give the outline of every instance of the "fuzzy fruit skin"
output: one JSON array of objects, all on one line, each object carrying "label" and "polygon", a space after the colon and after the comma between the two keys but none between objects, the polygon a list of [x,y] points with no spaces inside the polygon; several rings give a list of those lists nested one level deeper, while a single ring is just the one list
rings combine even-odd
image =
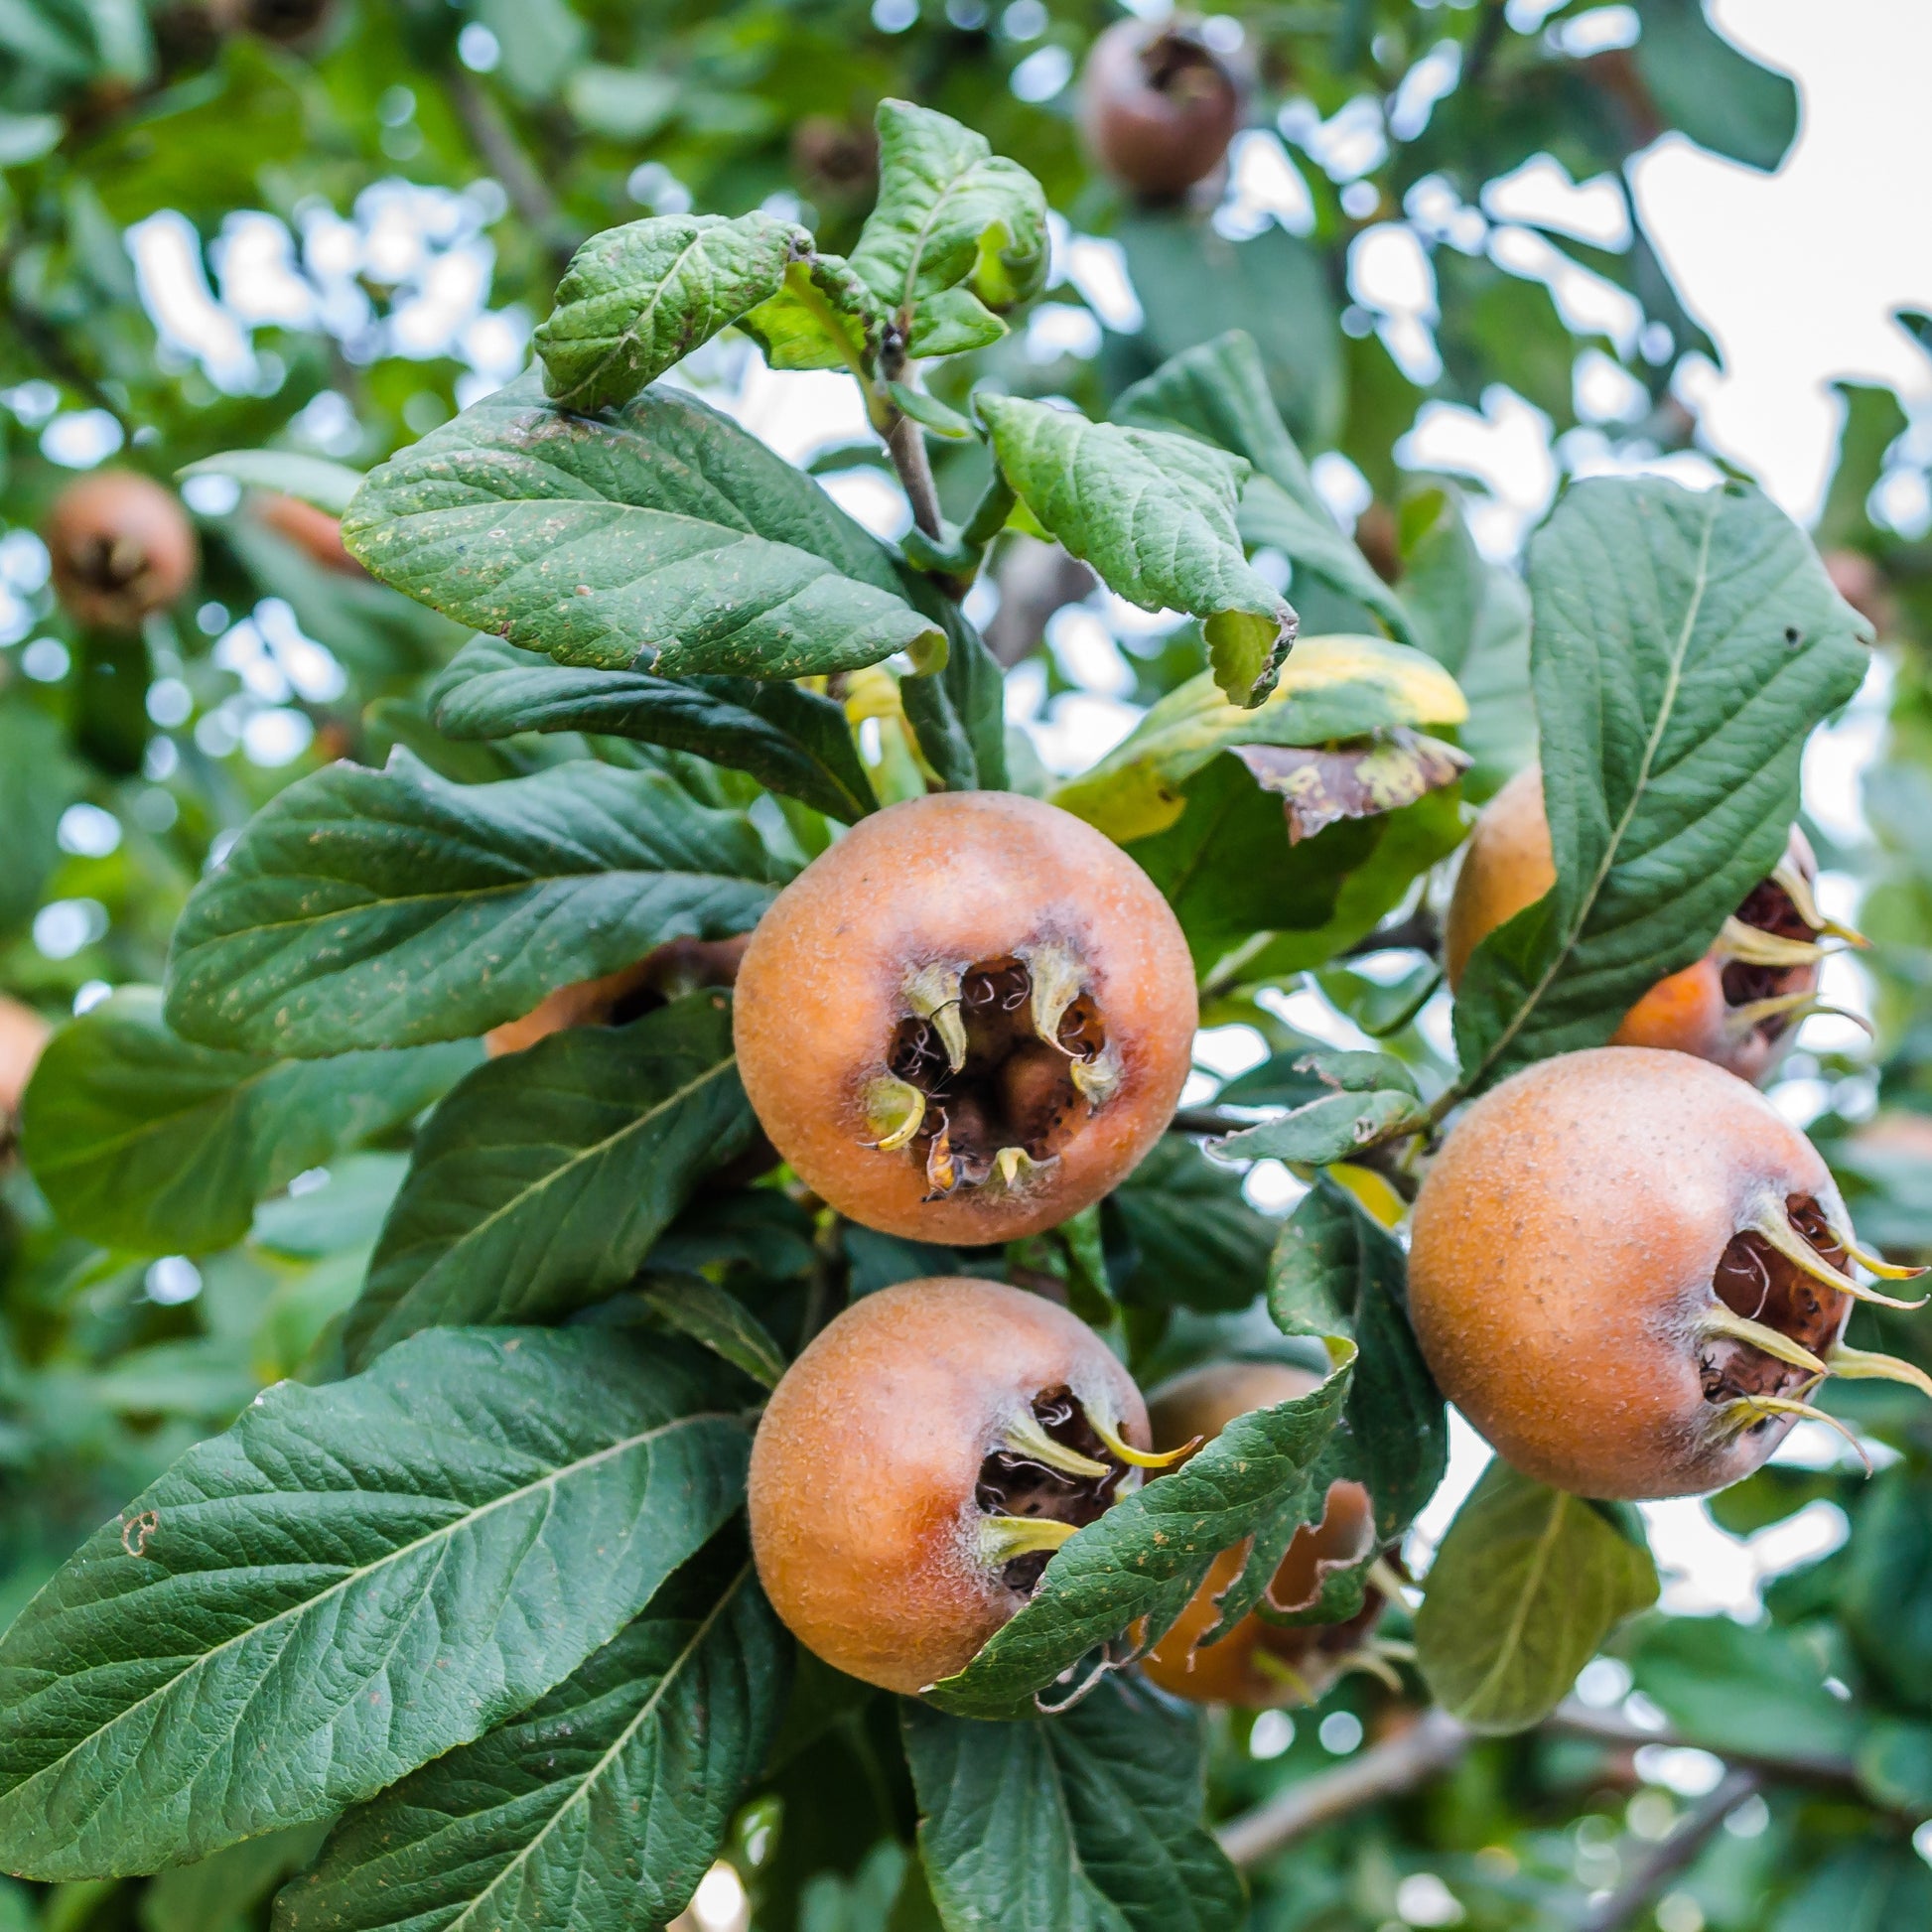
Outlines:
[{"label": "fuzzy fruit skin", "polygon": [[881,1290],[846,1309],[809,1344],[772,1392],[754,1443],[749,1479],[750,1520],[758,1574],[780,1619],[821,1659],[866,1682],[908,1695],[960,1670],[1024,1602],[978,1556],[975,1490],[980,1468],[1006,1424],[1043,1391],[1065,1386],[1085,1405],[1109,1410],[1132,1446],[1148,1447],[1147,1410],[1130,1376],[1092,1330],[1065,1310],[1026,1291],[970,1278],[927,1278]]},{"label": "fuzzy fruit skin", "polygon": [[[1197,1641],[1219,1619],[1216,1599],[1239,1575],[1249,1548],[1245,1542],[1219,1554],[1192,1599],[1166,1635],[1141,1661],[1141,1668],[1161,1689],[1191,1702],[1233,1704],[1247,1709],[1276,1708],[1306,1701],[1294,1684],[1257,1663],[1257,1652],[1286,1666],[1317,1697],[1329,1680],[1330,1666],[1318,1651],[1334,1626],[1279,1627],[1251,1612],[1218,1641],[1196,1650]],[[1317,1374],[1283,1362],[1215,1363],[1178,1377],[1151,1395],[1148,1412],[1157,1449],[1174,1449],[1197,1435],[1211,1439],[1239,1415],[1303,1397],[1320,1384]],[[1284,1608],[1304,1607],[1316,1597],[1326,1566],[1357,1563],[1373,1549],[1374,1531],[1369,1493],[1358,1482],[1331,1483],[1321,1519],[1297,1531],[1269,1588],[1272,1601]]]},{"label": "fuzzy fruit skin", "polygon": [[[844,1215],[883,1232],[939,1244],[990,1245],[1054,1226],[1109,1191],[1145,1155],[1171,1119],[1187,1073],[1197,1013],[1191,958],[1173,913],[1142,870],[1105,836],[1069,814],[1016,792],[945,792],[899,803],[863,819],[785,888],[756,927],[739,975],[733,1024],[741,1078],[765,1133],[802,1179]],[[878,1150],[862,1101],[867,1084],[884,1066],[908,974],[933,961],[978,962],[1055,940],[1077,949],[1122,1068],[1118,1088],[1081,1125],[1056,1160],[1007,1193],[972,1187],[929,1202],[924,1172],[906,1152]]]},{"label": "fuzzy fruit skin", "polygon": [[1759,1197],[1809,1196],[1838,1207],[1838,1194],[1822,1157],[1752,1088],[1708,1062],[1678,1052],[1613,1046],[1556,1056],[1523,1070],[1476,1101],[1449,1137],[1417,1199],[1410,1262],[1410,1312],[1419,1343],[1444,1393],[1511,1463],[1532,1476],[1583,1497],[1644,1499],[1711,1492],[1753,1472],[1788,1432],[1789,1419],[1725,1438],[1702,1392],[1695,1321],[1712,1304],[1711,1282],[1725,1249]]},{"label": "fuzzy fruit skin", "polygon": [[80,624],[116,631],[136,630],[145,617],[177,602],[194,579],[200,560],[195,530],[178,498],[162,485],[134,472],[111,470],[92,473],[69,485],[57,496],[42,531],[50,553],[53,586],[64,609]]},{"label": "fuzzy fruit skin", "polygon": [[[1458,987],[1471,952],[1486,935],[1546,895],[1556,882],[1551,839],[1543,804],[1540,767],[1532,765],[1514,776],[1484,807],[1467,847],[1445,923],[1445,966],[1451,989]],[[1796,1029],[1738,1031],[1731,1027],[1723,981],[1725,962],[1716,945],[1705,956],[1653,985],[1627,1013],[1612,1037],[1612,1044],[1655,1047],[1693,1054],[1754,1084],[1762,1079],[1789,1050]],[[1785,859],[1808,879],[1817,877],[1816,858],[1802,830],[1793,826]],[[1793,989],[1816,990],[1819,974],[1816,965],[1790,977]]]},{"label": "fuzzy fruit skin", "polygon": [[[1087,147],[1108,175],[1143,198],[1156,201],[1175,200],[1218,169],[1242,117],[1241,91],[1233,77],[1207,50],[1188,37],[1175,38],[1172,24],[1127,19],[1099,35],[1086,59],[1079,89],[1079,122]],[[1160,61],[1163,42],[1184,49],[1189,60],[1177,87],[1154,85],[1145,60]]]}]

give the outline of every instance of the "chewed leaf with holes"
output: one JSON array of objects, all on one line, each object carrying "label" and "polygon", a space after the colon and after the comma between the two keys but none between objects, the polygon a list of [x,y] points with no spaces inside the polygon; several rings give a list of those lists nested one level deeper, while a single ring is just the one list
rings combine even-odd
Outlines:
[{"label": "chewed leaf with holes", "polygon": [[330,1815],[529,1706],[616,1634],[739,1504],[750,1446],[724,1379],[659,1337],[646,1346],[615,1334],[441,1329],[410,1340],[357,1378],[314,1390],[288,1381],[266,1391],[227,1434],[196,1447],[80,1549],[0,1639],[0,1863],[46,1879],[154,1871],[271,1828]]},{"label": "chewed leaf with holes", "polygon": [[687,395],[649,389],[614,416],[580,417],[543,400],[530,375],[489,396],[372,472],[344,516],[344,542],[373,575],[459,621],[567,663],[592,667],[789,678],[856,668],[942,637],[941,625],[906,603],[893,557],[808,479],[732,422]]},{"label": "chewed leaf with holes", "polygon": [[1091,422],[1077,411],[1012,397],[981,396],[977,402],[1001,468],[1032,515],[1073,556],[1089,562],[1114,592],[1143,609],[1181,611],[1202,619],[1215,680],[1232,704],[1253,708],[1273,690],[1296,631],[1296,616],[1282,595],[1247,563],[1235,518],[1237,494],[1250,470],[1247,462],[1188,436]]},{"label": "chewed leaf with holes", "polygon": [[1603,479],[1576,484],[1531,546],[1532,669],[1557,886],[1476,947],[1457,996],[1454,1025],[1464,1080],[1475,1091],[1536,1058],[1604,1043],[1646,988],[1700,956],[1752,888],[1778,863],[1799,804],[1799,763],[1808,732],[1857,691],[1868,662],[1869,626],[1839,597],[1805,534],[1757,490],[1734,483],[1697,493],[1660,479]]},{"label": "chewed leaf with holes", "polygon": [[747,1557],[723,1538],[658,1590],[645,1611],[539,1703],[475,1742],[447,1754],[342,1821],[313,1868],[287,1886],[278,1899],[278,1932],[398,1932],[432,1923],[488,1925],[498,1932],[609,1931],[675,1919],[716,1858],[735,1808],[770,1744],[789,1681],[790,1643],[764,1600]]},{"label": "chewed leaf with holes", "polygon": [[985,345],[1007,333],[999,315],[1043,287],[1048,265],[1046,204],[1040,185],[1019,164],[993,154],[985,137],[940,113],[903,100],[887,99],[879,107],[880,195],[850,260],[850,270],[901,333],[908,355],[943,355]]},{"label": "chewed leaf with holes", "polygon": [[1336,1367],[1309,1396],[1241,1416],[1181,1466],[1151,1481],[1066,1542],[1051,1559],[1031,1601],[990,1639],[965,1671],[930,1688],[933,1704],[960,1717],[1009,1718],[1065,1696],[1057,1681],[1087,1660],[1090,1670],[1116,1660],[1105,1654],[1144,1618],[1145,1642],[1156,1642],[1194,1593],[1217,1554],[1252,1536],[1254,1550],[1244,1575],[1255,1577],[1255,1595],[1274,1573],[1297,1527],[1320,1514],[1323,1492],[1314,1471],[1346,1399],[1355,1348],[1338,1337],[1330,1350]]},{"label": "chewed leaf with holes", "polygon": [[1459,1511],[1431,1567],[1416,1631],[1421,1670],[1442,1706],[1479,1731],[1505,1733],[1529,1727],[1553,1710],[1617,1621],[1657,1600],[1658,1580],[1634,1509],[1595,1504],[1542,1485],[1496,1458]]},{"label": "chewed leaf with holes", "polygon": [[811,235],[797,224],[758,210],[735,218],[706,214],[659,214],[602,231],[578,249],[557,289],[557,306],[534,335],[547,394],[569,408],[589,411],[628,401],[681,357],[780,290],[788,264],[810,252]]}]

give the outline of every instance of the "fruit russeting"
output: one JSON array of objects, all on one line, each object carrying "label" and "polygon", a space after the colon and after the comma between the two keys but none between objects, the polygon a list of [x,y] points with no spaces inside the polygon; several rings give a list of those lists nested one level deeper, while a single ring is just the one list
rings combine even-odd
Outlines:
[{"label": "fruit russeting", "polygon": [[1218,170],[1242,116],[1242,90],[1228,68],[1193,30],[1181,24],[1126,19],[1100,35],[1087,58],[1079,88],[1079,123],[1088,148],[1104,170],[1123,186],[1149,201],[1174,200]]},{"label": "fruit russeting", "polygon": [[66,487],[55,500],[43,526],[55,591],[66,612],[81,624],[119,632],[137,629],[145,618],[178,602],[196,575],[200,552],[193,526],[177,496],[160,484],[136,473],[114,470],[94,473]]},{"label": "fruit russeting", "polygon": [[[1657,982],[1624,1016],[1611,1043],[1674,1049],[1710,1060],[1748,1081],[1759,1082],[1788,1050],[1803,1020],[1814,1013],[1840,1011],[1824,1004],[1818,993],[1822,963],[1836,945],[1863,946],[1863,936],[1822,914],[1816,899],[1817,861],[1804,831],[1793,825],[1784,856],[1770,875],[1753,888],[1702,958]],[[1451,988],[1459,985],[1470,954],[1487,934],[1548,894],[1556,879],[1539,767],[1530,766],[1513,777],[1483,809],[1464,854],[1446,923],[1445,963]]]},{"label": "fruit russeting", "polygon": [[1923,1370],[1846,1345],[1841,1336],[1857,1301],[1911,1308],[1860,1281],[1853,1264],[1886,1281],[1917,1276],[1862,1248],[1824,1159],[1756,1090],[1707,1062],[1675,1051],[1613,1046],[1561,1055],[1528,1067],[1477,1100],[1449,1135],[1418,1195],[1410,1260],[1410,1310],[1418,1340],[1443,1391],[1503,1455],[1525,1473],[1585,1497],[1638,1499],[1700,1493],[1726,1486],[1757,1469],[1801,1415],[1831,1422],[1806,1399],[1828,1375],[1890,1378],[1932,1392]]},{"label": "fruit russeting", "polygon": [[1090,1327],[1052,1302],[1002,1284],[964,1278],[926,1278],[882,1290],[848,1307],[808,1346],[782,1377],[762,1416],[753,1449],[749,1486],[750,1519],[758,1572],[776,1612],[807,1648],[848,1675],[910,1695],[959,1670],[1033,1594],[1053,1552],[1165,1460],[1150,1453],[1145,1404],[1127,1372]]},{"label": "fruit russeting", "polygon": [[734,1023],[740,1074],[764,1131],[801,1179],[844,1215],[885,1232],[937,1243],[985,1244],[1035,1233],[1063,1221],[1119,1183],[1167,1127],[1187,1074],[1196,1011],[1192,966],[1176,918],[1144,872],[1103,835],[1059,809],[1012,792],[953,792],[906,801],[863,819],[788,886],[759,921],[739,974]]},{"label": "fruit russeting", "polygon": [[[1342,1622],[1284,1626],[1251,1611],[1231,1629],[1203,1643],[1220,1619],[1218,1599],[1247,1562],[1248,1543],[1221,1552],[1182,1613],[1141,1661],[1141,1669],[1164,1690],[1190,1701],[1266,1709],[1314,1702],[1360,1647],[1382,1608],[1382,1595],[1371,1587],[1358,1613]],[[1321,1379],[1305,1368],[1281,1362],[1218,1362],[1184,1373],[1152,1393],[1147,1406],[1156,1450],[1175,1450],[1216,1436],[1239,1415],[1305,1397]],[[1375,1536],[1370,1496],[1360,1483],[1340,1479],[1329,1484],[1319,1516],[1297,1531],[1263,1599],[1277,1612],[1307,1611],[1317,1602],[1327,1575],[1359,1563],[1373,1551]]]}]

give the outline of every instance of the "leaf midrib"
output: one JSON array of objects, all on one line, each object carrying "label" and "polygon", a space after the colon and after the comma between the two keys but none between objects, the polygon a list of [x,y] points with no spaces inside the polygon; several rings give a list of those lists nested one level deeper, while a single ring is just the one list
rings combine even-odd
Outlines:
[{"label": "leaf midrib", "polygon": [[1465,1712],[1476,1713],[1507,1667],[1515,1661],[1531,1605],[1541,1587],[1543,1577],[1573,1499],[1559,1491],[1551,1491],[1552,1503],[1546,1525],[1533,1547],[1526,1585],[1520,1591],[1508,1626],[1491,1667],[1463,1705]]},{"label": "leaf midrib", "polygon": [[672,283],[692,256],[700,252],[703,238],[711,229],[699,226],[666,268],[647,301],[638,308],[625,328],[605,340],[611,345],[602,357],[596,360],[587,375],[556,401],[568,404],[568,398],[583,394],[613,365],[626,345],[636,340],[646,319],[654,317]]},{"label": "leaf midrib", "polygon": [[636,1713],[532,1837],[445,1926],[442,1932],[458,1932],[498,1888],[528,1862],[571,1809],[583,1802],[607,1770],[659,1706],[666,1694],[701,1650],[716,1623],[735,1600],[752,1572],[749,1562],[739,1571]]},{"label": "leaf midrib", "polygon": [[[108,1735],[152,1702],[169,1695],[223,1652],[247,1642],[288,1619],[302,1615],[363,1579],[377,1574],[439,1538],[447,1544],[497,1509],[549,1488],[610,1458],[701,1423],[735,1420],[729,1413],[704,1411],[675,1418],[607,1446],[487,1501],[453,1522],[441,1524],[367,1564],[358,1566],[321,1590],[241,1630],[199,1655],[171,1677],[80,1737],[66,1750],[0,1794],[0,1806],[10,1802],[65,1765],[89,1744]],[[170,1576],[208,1574],[195,1571]]]},{"label": "leaf midrib", "polygon": [[1472,1089],[1521,1032],[1564,964],[1572,957],[1589,914],[1618,857],[1620,845],[1646,794],[1655,759],[1673,713],[1692,636],[1708,589],[1710,553],[1723,503],[1723,491],[1712,490],[1713,505],[1707,517],[1697,556],[1695,587],[1671,660],[1656,720],[1646,742],[1637,776],[1624,810],[1605,843],[1603,855],[1580,901],[1572,924],[1541,975],[1481,1059],[1449,1091],[1459,1097]]}]

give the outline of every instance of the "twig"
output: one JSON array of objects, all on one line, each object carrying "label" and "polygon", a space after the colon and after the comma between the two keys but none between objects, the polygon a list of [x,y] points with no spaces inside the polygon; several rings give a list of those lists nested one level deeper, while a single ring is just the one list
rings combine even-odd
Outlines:
[{"label": "twig", "polygon": [[1434,1708],[1422,1714],[1408,1729],[1323,1774],[1292,1783],[1250,1812],[1223,1826],[1217,1835],[1222,1850],[1237,1867],[1251,1868],[1298,1840],[1366,1805],[1409,1792],[1456,1762],[1469,1747],[1474,1733],[1444,1710]]},{"label": "twig", "polygon": [[1708,1797],[1640,1860],[1627,1879],[1582,1918],[1578,1932],[1618,1932],[1635,1922],[1672,1878],[1692,1864],[1712,1836],[1736,1807],[1756,1792],[1763,1780],[1757,1771],[1733,1767]]},{"label": "twig", "polygon": [[1008,537],[996,575],[1000,604],[984,634],[988,648],[1002,666],[1010,669],[1040,644],[1047,621],[1064,606],[1081,601],[1094,589],[1093,571],[1057,546],[1021,533]]},{"label": "twig", "polygon": [[467,70],[454,67],[445,70],[444,80],[456,114],[521,219],[536,234],[560,269],[568,264],[578,239],[568,228],[557,201],[491,94]]},{"label": "twig", "polygon": [[[1857,1785],[1857,1773],[1853,1759],[1846,1754],[1815,1749],[1795,1740],[1789,1749],[1774,1753],[1728,1750],[1720,1753],[1728,1763],[1747,1768],[1768,1779],[1812,1783]],[[1669,1733],[1646,1729],[1613,1712],[1596,1710],[1568,1698],[1546,1723],[1549,1729],[1610,1745],[1638,1747],[1648,1744],[1675,1745],[1684,1741]]]},{"label": "twig", "polygon": [[1418,907],[1401,920],[1374,930],[1342,950],[1337,956],[1344,959],[1366,956],[1382,951],[1405,949],[1420,951],[1434,958],[1440,956],[1443,935],[1441,923],[1436,914],[1425,904]]}]

